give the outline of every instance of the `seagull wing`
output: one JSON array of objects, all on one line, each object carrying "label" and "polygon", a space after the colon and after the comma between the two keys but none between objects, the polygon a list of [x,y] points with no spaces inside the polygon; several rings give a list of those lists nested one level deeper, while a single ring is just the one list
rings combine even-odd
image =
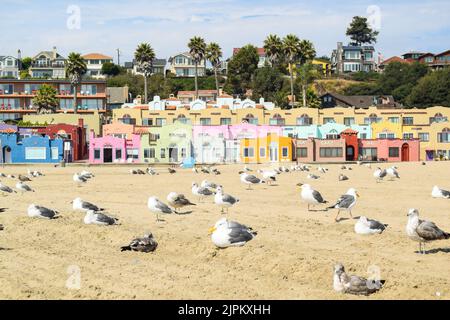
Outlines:
[{"label": "seagull wing", "polygon": [[437,240],[441,240],[450,238],[450,234],[447,233],[442,230],[436,226],[436,224],[430,221],[424,221],[420,220],[419,223],[418,227],[416,229],[417,234],[422,238],[428,241]]},{"label": "seagull wing", "polygon": [[249,175],[245,177],[245,179],[246,181],[251,183],[253,184],[257,184],[261,182],[261,180],[255,176],[253,175]]},{"label": "seagull wing", "polygon": [[171,209],[165,204],[158,200],[155,207],[160,210],[161,210],[161,212],[169,214],[173,213],[172,209]]},{"label": "seagull wing", "polygon": [[91,210],[96,212],[98,211],[102,211],[105,209],[101,208],[100,208],[94,204],[87,202],[83,202],[82,204],[82,208],[86,210]]},{"label": "seagull wing", "polygon": [[107,225],[112,225],[116,223],[117,219],[113,218],[101,213],[96,213],[96,220],[99,222],[109,224]]},{"label": "seagull wing", "polygon": [[44,207],[38,206],[36,206],[36,208],[40,213],[41,216],[52,219],[57,213],[58,212]]},{"label": "seagull wing", "polygon": [[237,201],[238,203],[238,200],[232,196],[228,194],[224,194],[222,197],[222,201],[228,203],[232,204],[233,206]]},{"label": "seagull wing", "polygon": [[325,202],[322,196],[319,192],[314,190],[312,193],[313,198],[319,202],[320,203],[326,203],[326,200]]}]

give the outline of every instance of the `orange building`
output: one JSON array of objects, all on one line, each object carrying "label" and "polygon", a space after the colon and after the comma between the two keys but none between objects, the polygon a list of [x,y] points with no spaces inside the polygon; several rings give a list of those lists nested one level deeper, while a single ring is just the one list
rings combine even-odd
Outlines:
[{"label": "orange building", "polygon": [[244,163],[268,163],[291,162],[293,158],[292,154],[293,146],[292,138],[286,137],[282,137],[276,134],[269,134],[265,137],[253,138],[245,138],[241,140],[241,161]]}]

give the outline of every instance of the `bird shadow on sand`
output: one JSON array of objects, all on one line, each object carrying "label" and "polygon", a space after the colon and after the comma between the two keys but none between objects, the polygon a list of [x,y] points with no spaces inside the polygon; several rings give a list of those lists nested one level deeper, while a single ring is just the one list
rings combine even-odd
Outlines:
[{"label": "bird shadow on sand", "polygon": [[180,212],[174,213],[177,215],[189,215],[193,213],[193,211],[187,211],[185,212]]},{"label": "bird shadow on sand", "polygon": [[6,248],[0,247],[0,251],[11,251],[14,250],[10,248]]},{"label": "bird shadow on sand", "polygon": [[277,187],[280,185],[278,184],[268,184],[269,187]]},{"label": "bird shadow on sand", "polygon": [[[434,249],[428,250],[425,251],[425,255],[429,254],[446,253],[450,253],[450,248],[438,248]],[[420,254],[418,251],[415,251],[415,253]]]},{"label": "bird shadow on sand", "polygon": [[326,209],[310,209],[309,212],[328,212],[328,210]]}]

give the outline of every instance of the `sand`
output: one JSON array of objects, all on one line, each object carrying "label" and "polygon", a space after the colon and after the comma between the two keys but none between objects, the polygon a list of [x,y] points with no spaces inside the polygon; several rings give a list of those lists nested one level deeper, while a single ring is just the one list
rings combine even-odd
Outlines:
[{"label": "sand", "polygon": [[[239,165],[219,167],[223,175],[211,176],[184,170],[171,177],[163,167],[159,176],[133,176],[128,173],[130,167],[90,167],[96,177],[85,186],[77,189],[72,181],[72,173],[82,171],[82,167],[54,168],[50,166],[36,166],[47,174],[30,183],[37,193],[0,197],[0,206],[9,209],[0,215],[0,223],[6,227],[0,234],[0,299],[378,299],[450,299],[450,241],[435,242],[427,246],[433,252],[425,256],[417,255],[418,244],[406,238],[405,229],[408,208],[418,208],[422,217],[436,222],[442,229],[450,231],[450,200],[430,198],[433,185],[450,189],[450,163],[441,162],[422,165],[415,163],[398,164],[401,180],[376,184],[372,176],[374,169],[353,165],[354,170],[344,172],[351,180],[338,183],[340,165],[327,165],[329,172],[316,181],[306,180],[306,173],[299,172],[279,175],[278,186],[259,185],[249,192],[239,181],[238,171],[244,167]],[[194,207],[193,214],[168,216],[165,223],[156,223],[154,215],[147,210],[147,197],[154,195],[164,200],[170,191],[182,192],[193,201],[198,201],[191,195],[190,184],[207,179],[222,184],[227,192],[241,199],[240,205],[230,210],[229,218],[250,226],[259,232],[258,236],[244,247],[216,250],[207,234],[209,229],[221,217],[220,210],[209,200]],[[307,212],[306,207],[300,200],[298,182],[311,183],[328,201],[334,201],[351,186],[357,188],[361,196],[354,210],[354,216],[365,215],[390,225],[383,235],[367,236],[356,235],[353,230],[355,221],[334,222],[335,211],[321,212]],[[367,276],[370,267],[377,266],[386,284],[382,290],[368,298],[336,294],[332,288],[332,269],[335,262],[342,262],[350,273]],[[109,213],[119,218],[122,224],[114,227],[85,226],[82,222],[84,213],[72,212],[70,202],[77,196],[107,208]],[[136,236],[141,236],[148,231],[152,232],[159,243],[157,250],[151,254],[120,252],[120,248]],[[61,218],[50,221],[28,218],[25,210],[32,203],[60,210]],[[66,288],[76,270],[80,271],[80,288]],[[26,173],[26,166],[9,166],[0,170],[5,173]],[[2,182],[12,187],[17,182],[3,177]],[[253,169],[266,167],[253,165]]]}]

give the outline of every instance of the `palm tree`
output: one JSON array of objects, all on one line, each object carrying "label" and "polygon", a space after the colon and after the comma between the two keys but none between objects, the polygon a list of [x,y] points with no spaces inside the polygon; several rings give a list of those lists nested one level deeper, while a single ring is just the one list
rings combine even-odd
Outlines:
[{"label": "palm tree", "polygon": [[283,43],[281,39],[276,35],[272,35],[272,34],[268,36],[264,42],[264,48],[265,52],[268,57],[270,62],[271,62],[272,66],[278,61],[280,61],[282,56],[283,50]]},{"label": "palm tree", "polygon": [[308,82],[314,80],[315,76],[316,78],[318,73],[314,72],[314,67],[309,62],[313,60],[316,55],[316,52],[314,46],[311,41],[305,40],[300,41],[300,57],[299,61],[302,66],[304,65],[303,72],[302,89],[303,103],[303,107],[306,107],[306,91]]},{"label": "palm tree", "polygon": [[206,51],[206,57],[211,63],[213,67],[215,75],[216,88],[217,92],[217,97],[219,97],[219,93],[218,72],[218,68],[220,64],[220,60],[222,57],[222,51],[220,46],[216,43],[212,42],[207,46]]},{"label": "palm tree", "polygon": [[288,64],[289,71],[290,75],[290,79],[292,106],[294,107],[295,103],[294,88],[294,77],[293,72],[294,74],[293,66],[299,59],[301,49],[300,46],[301,41],[297,36],[292,34],[288,34],[283,40],[283,53]]},{"label": "palm tree", "polygon": [[301,86],[302,90],[303,103],[303,107],[307,107],[307,89],[309,84],[316,79],[320,78],[321,74],[318,70],[316,66],[309,62],[308,62],[299,66],[296,70]]},{"label": "palm tree", "polygon": [[198,64],[205,58],[206,50],[206,44],[203,38],[199,37],[195,37],[189,40],[188,46],[190,50],[189,52],[193,59],[195,66],[195,83],[196,99],[198,99]]},{"label": "palm tree", "polygon": [[153,49],[149,43],[141,43],[137,48],[134,55],[136,63],[138,67],[142,72],[144,76],[144,103],[147,104],[148,102],[148,95],[147,93],[148,89],[147,80],[149,76],[150,76],[152,72],[153,62],[155,58],[155,53]]},{"label": "palm tree", "polygon": [[81,55],[82,54],[71,52],[66,61],[66,72],[70,79],[70,81],[74,91],[74,98],[73,102],[74,106],[74,113],[77,113],[77,90],[78,86],[81,82],[81,78],[87,71],[86,62]]}]

